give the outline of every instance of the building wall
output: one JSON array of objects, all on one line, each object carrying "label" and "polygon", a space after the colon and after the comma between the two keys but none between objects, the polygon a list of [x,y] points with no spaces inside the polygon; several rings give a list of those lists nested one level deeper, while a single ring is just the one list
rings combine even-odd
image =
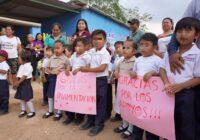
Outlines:
[{"label": "building wall", "polygon": [[57,22],[61,24],[62,29],[62,33],[67,35],[68,36],[73,36],[71,35],[75,32],[76,26],[76,21],[80,18],[81,18],[80,14],[69,12],[68,12],[63,15],[50,18],[51,19],[47,19],[43,21],[42,22],[42,32],[50,34],[51,32],[51,27],[53,23]]}]

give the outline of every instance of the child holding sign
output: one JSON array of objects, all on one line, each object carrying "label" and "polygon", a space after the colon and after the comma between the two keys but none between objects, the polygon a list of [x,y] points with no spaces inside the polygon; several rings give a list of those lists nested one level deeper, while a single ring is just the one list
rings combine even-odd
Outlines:
[{"label": "child holding sign", "polygon": [[[87,44],[87,40],[84,38],[76,38],[74,42],[75,50],[76,52],[72,55],[71,60],[72,73],[75,75],[80,71],[80,67],[84,66],[88,66],[88,68],[91,60],[91,59],[90,55],[86,52],[86,48],[85,47]],[[71,112],[66,112],[67,117],[68,117],[64,122],[64,124],[70,124],[73,120],[75,124],[79,125],[84,119],[84,115],[82,114]]]},{"label": "child holding sign", "polygon": [[95,50],[93,54],[91,54],[92,58],[91,59],[90,68],[88,67],[82,67],[81,66],[80,71],[85,72],[92,72],[96,73],[96,87],[97,107],[97,114],[94,116],[88,116],[88,118],[87,122],[80,127],[81,130],[84,130],[89,128],[93,126],[94,124],[94,126],[90,131],[89,135],[91,136],[95,136],[96,135],[103,130],[104,126],[104,122],[106,118],[107,95],[107,83],[108,69],[108,65],[110,62],[110,56],[108,52],[104,46],[106,42],[106,34],[104,30],[94,30],[91,36],[92,38],[92,43],[94,47]]},{"label": "child holding sign", "polygon": [[[154,56],[154,51],[156,48],[158,39],[156,35],[151,33],[145,33],[141,38],[139,45],[141,52],[142,56],[136,59],[136,60],[133,67],[133,71],[131,73],[131,77],[136,79],[137,75],[142,76],[144,81],[148,81],[152,76],[158,76],[159,74],[159,70],[161,66],[162,60],[161,58],[155,55]],[[131,137],[130,136],[130,140],[142,140],[144,130],[136,126],[134,126],[133,129],[133,133]],[[146,132],[146,139],[149,140],[159,140],[159,136],[157,136],[149,132]]]},{"label": "child holding sign", "polygon": [[179,48],[178,53],[180,53],[181,54],[184,61],[183,67],[186,68],[183,70],[182,68],[181,73],[172,74],[170,70],[168,53],[166,53],[164,57],[163,64],[161,71],[161,73],[165,73],[164,69],[166,69],[167,75],[170,76],[174,77],[175,81],[175,84],[169,84],[169,82],[167,78],[162,76],[162,78],[164,82],[166,91],[170,94],[175,94],[175,126],[176,140],[196,140],[199,138],[195,138],[195,125],[198,123],[195,123],[195,108],[194,104],[195,100],[195,94],[199,94],[200,93],[195,93],[193,87],[200,84],[200,51],[196,44],[192,42],[198,38],[200,31],[200,21],[196,19],[189,17],[188,17],[181,19],[177,24],[175,29],[175,33],[177,40],[179,44]]},{"label": "child holding sign", "polygon": [[[132,41],[125,41],[123,49],[124,49],[123,53],[124,59],[118,63],[118,64],[115,70],[115,78],[119,79],[119,74],[126,74],[130,75],[130,73],[132,69],[134,63],[136,59],[135,55],[137,47],[137,45]],[[124,132],[121,135],[122,138],[127,138],[132,134],[133,126],[133,125],[124,120],[123,119],[123,123],[118,127],[114,129],[114,132],[119,133]]]},{"label": "child holding sign", "polygon": [[[64,43],[61,41],[59,40],[54,43],[54,54],[49,60],[46,67],[46,71],[48,74],[49,82],[48,91],[47,89],[48,104],[49,110],[43,116],[43,118],[48,118],[53,115],[54,108],[53,101],[55,92],[56,82],[57,75],[61,72],[67,70],[69,70],[70,66],[70,64],[68,58],[65,56],[64,51],[65,50]],[[58,110],[54,118],[54,120],[60,120],[60,119],[62,116],[62,112],[59,110]]]}]

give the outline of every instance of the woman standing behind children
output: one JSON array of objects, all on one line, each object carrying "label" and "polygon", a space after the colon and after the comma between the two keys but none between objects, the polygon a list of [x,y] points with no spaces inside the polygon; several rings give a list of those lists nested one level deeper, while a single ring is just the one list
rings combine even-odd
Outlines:
[{"label": "woman standing behind children", "polygon": [[[43,116],[43,118],[48,118],[54,114],[54,106],[53,102],[55,91],[57,75],[61,72],[67,70],[65,69],[69,70],[70,68],[70,63],[67,57],[65,56],[64,51],[65,50],[64,43],[62,41],[58,40],[54,43],[54,55],[50,58],[46,67],[46,71],[48,74],[49,82],[48,91],[47,89],[48,104],[48,108],[49,106],[48,112],[46,112]],[[61,116],[62,118],[62,113],[59,109],[54,117],[54,120],[60,120]]]},{"label": "woman standing behind children", "polygon": [[0,115],[3,115],[8,113],[9,109],[9,85],[7,79],[7,74],[9,70],[9,66],[6,61],[8,57],[8,55],[6,51],[2,50],[0,50],[0,90],[1,88],[0,97]]},{"label": "woman standing behind children", "polygon": [[[85,48],[87,41],[85,38],[76,38],[76,40],[74,42],[75,50],[76,52],[72,55],[71,60],[72,73],[75,75],[80,71],[80,67],[86,66],[90,67],[89,66],[91,59],[90,55],[86,52],[86,48]],[[68,124],[72,122],[73,120],[74,122],[74,123],[78,125],[83,122],[84,118],[84,115],[82,114],[71,112],[66,112],[67,117],[68,117],[64,122],[64,124]]]},{"label": "woman standing behind children", "polygon": [[89,37],[90,35],[89,28],[88,30],[88,25],[85,19],[79,19],[77,22],[76,28],[76,32],[72,35],[71,42],[72,40],[71,44],[73,44],[73,42],[74,42],[76,38],[81,37]]},{"label": "woman standing behind children", "polygon": [[[17,91],[15,95],[15,98],[21,100],[21,111],[19,115],[19,117],[24,117],[27,114],[27,116],[27,118],[31,118],[35,116],[35,110],[31,99],[33,99],[33,90],[31,84],[32,73],[33,69],[30,62],[31,60],[31,52],[29,51],[22,51],[19,56],[19,62],[20,66],[18,72],[17,71],[17,76],[18,80],[14,83],[14,88],[18,90]],[[28,115],[26,111],[26,104],[27,102],[30,112],[29,111]]]},{"label": "woman standing behind children", "polygon": [[[123,49],[124,49],[123,53],[124,59],[121,60],[118,64],[115,70],[115,78],[119,79],[119,74],[126,74],[130,75],[133,65],[136,59],[135,55],[136,53],[137,48],[137,44],[136,44],[132,41],[125,41]],[[124,132],[121,135],[122,138],[128,138],[132,133],[133,129],[133,125],[124,120],[123,119],[123,123],[118,127],[114,129],[114,132],[119,133]]]}]

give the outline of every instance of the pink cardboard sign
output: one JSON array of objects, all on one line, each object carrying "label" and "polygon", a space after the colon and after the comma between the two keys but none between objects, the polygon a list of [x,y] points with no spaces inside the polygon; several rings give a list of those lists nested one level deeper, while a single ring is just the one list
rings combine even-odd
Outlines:
[{"label": "pink cardboard sign", "polygon": [[64,72],[61,72],[57,77],[56,88],[55,93],[55,97],[54,104],[56,109],[73,112],[85,114],[96,114],[96,75],[93,73],[84,73],[78,72],[77,75],[70,74],[70,76],[66,76]]},{"label": "pink cardboard sign", "polygon": [[142,78],[143,77],[138,77],[135,79],[131,79],[130,76],[126,75],[120,75],[120,77],[118,81],[118,99],[117,99],[119,104],[120,112],[123,118],[124,119],[132,124],[137,126],[145,130],[169,140],[175,140],[174,112],[175,100],[174,96],[170,96],[163,92],[163,88],[164,86],[162,80],[158,77],[152,77],[148,82],[144,82]]}]

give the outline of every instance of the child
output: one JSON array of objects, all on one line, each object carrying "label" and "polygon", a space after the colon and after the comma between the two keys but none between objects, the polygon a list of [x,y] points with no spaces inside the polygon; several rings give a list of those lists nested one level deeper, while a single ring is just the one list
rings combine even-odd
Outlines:
[{"label": "child", "polygon": [[[132,41],[125,41],[124,45],[124,49],[123,53],[124,59],[121,59],[123,60],[119,62],[115,70],[115,76],[118,80],[119,77],[119,74],[126,74],[130,75],[130,73],[132,69],[134,63],[136,59],[135,54],[137,49],[137,45]],[[120,127],[115,128],[114,131],[114,132],[119,133],[124,132],[121,135],[122,138],[128,138],[132,133],[133,125],[132,125],[126,121],[124,119],[123,122]]]},{"label": "child", "polygon": [[[49,82],[48,91],[47,89],[48,104],[49,110],[43,116],[43,118],[48,118],[53,115],[54,107],[53,102],[55,91],[56,81],[57,75],[61,72],[66,70],[70,68],[70,64],[68,59],[65,55],[64,52],[65,48],[64,47],[64,43],[62,41],[58,40],[54,42],[54,55],[50,58],[46,67],[46,71],[48,74]],[[54,117],[54,119],[55,121],[60,120],[61,116],[62,118],[62,113],[59,109]]]},{"label": "child", "polygon": [[[117,43],[116,41],[114,45],[115,47],[115,54],[116,54],[113,65],[113,70],[114,72],[116,68],[118,64],[118,63],[124,59],[123,52],[123,48],[124,42],[122,41],[117,41]],[[114,117],[112,119],[111,117],[111,122],[121,121],[121,117],[119,113],[119,109],[117,108],[119,108],[117,102],[115,102],[115,111],[116,113]],[[115,84],[115,95],[117,95],[117,88],[118,80],[114,77],[112,77],[113,84],[114,82]]]},{"label": "child", "polygon": [[6,61],[8,57],[8,55],[6,51],[2,50],[0,50],[0,90],[1,88],[0,95],[0,115],[3,115],[8,113],[9,107],[9,85],[7,79],[7,74],[9,70],[9,67],[7,63],[6,62]]},{"label": "child", "polygon": [[47,89],[48,91],[49,82],[48,78],[48,74],[46,70],[46,67],[50,58],[52,57],[53,53],[53,49],[49,48],[47,48],[46,51],[46,56],[43,60],[42,65],[42,74],[43,88],[43,101],[42,106],[44,106],[48,104]]},{"label": "child", "polygon": [[68,44],[67,46],[66,44],[65,54],[69,60],[70,60],[73,53],[73,49],[72,45]]},{"label": "child", "polygon": [[[19,56],[19,60],[18,60],[20,65],[19,69],[17,73],[17,77],[18,79],[14,84],[14,88],[18,90],[17,91],[15,95],[15,98],[21,100],[21,111],[19,115],[20,118],[23,117],[27,114],[27,116],[27,118],[31,118],[35,116],[35,110],[31,99],[33,99],[33,90],[31,85],[31,81],[33,69],[31,65],[31,52],[29,51],[22,51]],[[30,112],[29,111],[28,115],[26,111],[26,104],[27,102]]]},{"label": "child", "polygon": [[[145,81],[147,81],[153,76],[158,76],[159,74],[159,70],[161,66],[162,60],[161,58],[155,55],[154,56],[154,51],[156,48],[158,39],[156,35],[151,33],[145,33],[141,38],[140,43],[139,43],[142,56],[136,59],[136,60],[133,67],[133,71],[131,72],[131,76],[132,78],[136,78],[138,74],[138,76],[143,76],[143,80]],[[137,140],[142,140],[144,130],[136,126],[133,126],[133,131],[132,136],[128,139]],[[149,140],[159,140],[159,136],[157,136],[149,132],[146,132],[146,139]]]},{"label": "child", "polygon": [[97,114],[88,116],[88,118],[87,122],[80,127],[81,130],[84,130],[89,128],[93,126],[94,124],[94,127],[90,130],[89,135],[90,136],[94,136],[96,135],[103,130],[104,126],[104,122],[106,117],[106,110],[107,94],[106,96],[107,90],[107,83],[108,69],[108,65],[110,62],[110,56],[108,52],[104,46],[106,42],[106,34],[104,30],[94,30],[91,36],[93,45],[95,49],[94,54],[93,52],[91,61],[90,65],[90,69],[89,67],[82,67],[81,66],[80,71],[85,72],[92,72],[96,73],[96,85],[97,109]]},{"label": "child", "polygon": [[177,40],[179,44],[179,48],[178,53],[181,54],[184,61],[183,67],[186,68],[183,70],[182,68],[181,73],[177,73],[175,74],[171,73],[169,63],[169,57],[167,53],[165,54],[163,62],[164,62],[163,66],[163,69],[161,69],[161,74],[164,73],[165,68],[168,76],[173,76],[175,80],[175,84],[169,84],[169,82],[167,78],[162,76],[162,78],[164,82],[166,91],[171,94],[175,94],[175,115],[174,113],[175,121],[175,126],[176,140],[197,140],[200,138],[195,137],[195,127],[197,123],[195,121],[195,98],[195,94],[200,94],[195,92],[193,88],[193,87],[200,84],[200,51],[196,44],[192,43],[198,38],[198,36],[200,32],[200,21],[196,19],[189,17],[188,17],[181,19],[177,24],[175,29],[175,33]]},{"label": "child", "polygon": [[[76,52],[72,55],[71,60],[72,73],[75,75],[80,71],[80,67],[85,66],[89,66],[91,59],[90,55],[86,52],[86,48],[85,47],[86,43],[86,39],[84,38],[76,38],[74,42],[74,44]],[[64,122],[64,124],[70,124],[73,120],[75,124],[78,125],[83,122],[84,118],[84,115],[82,114],[71,112],[66,112],[67,117],[68,117]]]}]

